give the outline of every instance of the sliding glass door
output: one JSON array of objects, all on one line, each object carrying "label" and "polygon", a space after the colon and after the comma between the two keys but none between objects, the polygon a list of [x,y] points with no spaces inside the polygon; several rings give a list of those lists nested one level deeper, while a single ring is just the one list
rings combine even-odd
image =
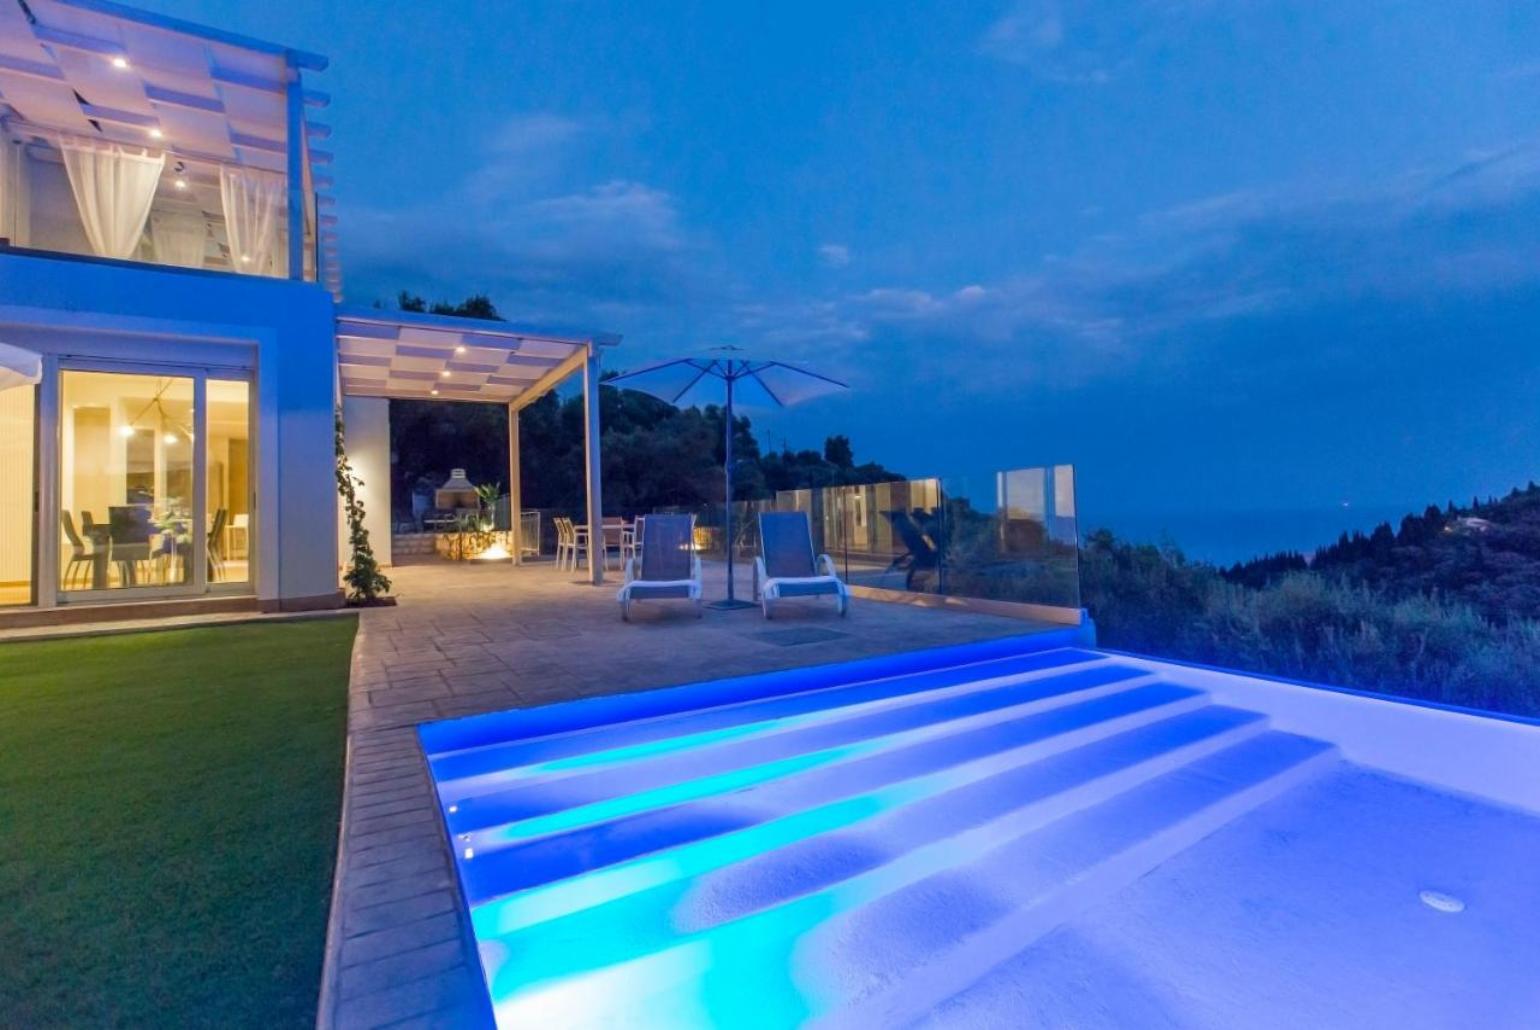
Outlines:
[{"label": "sliding glass door", "polygon": [[251,498],[249,385],[245,382],[210,378],[206,373],[168,374],[65,369],[59,375],[58,495],[59,589],[65,599],[196,594],[249,583]]},{"label": "sliding glass door", "polygon": [[0,607],[33,604],[35,455],[35,406],[36,388],[32,386],[16,386],[0,391]]}]

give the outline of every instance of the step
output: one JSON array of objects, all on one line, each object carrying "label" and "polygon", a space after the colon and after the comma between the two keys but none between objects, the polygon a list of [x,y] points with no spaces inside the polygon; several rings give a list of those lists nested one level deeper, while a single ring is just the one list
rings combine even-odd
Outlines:
[{"label": "step", "polygon": [[[700,842],[675,846],[589,873],[551,883],[475,907],[473,917],[478,938],[499,936],[689,879],[693,908],[736,906],[740,911],[713,917],[719,922],[827,885],[826,878],[840,870],[859,871],[861,855],[893,854],[996,821],[1002,840],[1133,786],[1155,775],[1264,731],[1268,720],[1256,713],[1213,705],[1173,715],[1046,757],[1033,745],[1015,748]],[[605,918],[636,922],[611,908]],[[761,887],[773,883],[773,894]]]},{"label": "step", "polygon": [[1058,649],[883,678],[533,738],[500,742],[428,756],[442,798],[447,804],[475,794],[480,784],[546,777],[568,771],[603,767],[644,757],[791,728],[825,718],[827,712],[842,708],[853,711],[914,702],[931,694],[964,693],[1110,662],[1106,655],[1073,649]]},{"label": "step", "polygon": [[719,783],[757,782],[781,763],[794,770],[857,756],[900,743],[955,731],[1004,717],[1048,709],[1154,681],[1146,670],[1109,663],[1079,670],[934,697],[928,695],[912,703],[849,714],[844,708],[826,712],[819,718],[794,727],[647,756],[607,768],[537,781],[487,782],[477,794],[460,797],[445,814],[450,833],[458,834],[500,827],[509,832],[523,824],[526,837],[540,834],[533,821],[593,805],[612,813],[621,798],[635,811],[647,806],[650,791],[669,799],[681,793],[705,796],[719,792]]},{"label": "step", "polygon": [[[829,1005],[828,1025],[885,1025],[916,1019],[1089,906],[1100,901],[1246,813],[1317,776],[1337,759],[1337,748],[1323,741],[1272,731],[1175,771],[998,849],[963,868],[888,895],[835,926],[820,929],[824,969],[840,968],[841,961],[853,963],[814,989]],[[899,935],[925,912],[943,912],[962,938],[948,942]]]},{"label": "step", "polygon": [[687,786],[697,796],[616,797],[610,810],[577,812],[574,825],[540,839],[502,838],[504,827],[454,835],[466,896],[471,903],[597,869],[650,853],[826,806],[831,801],[905,783],[928,774],[948,775],[961,766],[1011,752],[1010,762],[1041,759],[1132,728],[1207,705],[1207,696],[1190,688],[1153,682],[1075,703],[1022,713],[995,712],[987,722],[886,741],[881,748],[797,769],[759,770],[762,778],[754,785],[733,784],[721,794],[710,791],[724,784],[701,780]]},{"label": "step", "polygon": [[601,943],[591,936],[562,945],[562,937],[538,932],[529,939],[482,940],[482,953],[501,1021],[537,1020],[572,1004],[590,1020],[621,1019],[632,1025],[781,1025],[808,1021],[841,1026],[885,1026],[911,1021],[1070,917],[1237,817],[1316,774],[1336,753],[1331,745],[1270,731],[1160,774],[1104,801],[998,843],[964,833],[929,844],[827,887],[726,922],[710,923],[712,909],[687,893],[641,922],[616,922],[616,934],[637,939],[630,948],[574,964],[572,951]]}]

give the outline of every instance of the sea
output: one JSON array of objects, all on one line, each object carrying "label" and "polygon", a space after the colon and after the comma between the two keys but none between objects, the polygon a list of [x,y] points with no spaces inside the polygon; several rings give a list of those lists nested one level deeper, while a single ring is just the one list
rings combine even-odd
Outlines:
[{"label": "sea", "polygon": [[1296,551],[1309,557],[1316,550],[1336,542],[1342,533],[1356,531],[1368,532],[1384,521],[1397,528],[1405,514],[1422,511],[1427,504],[1410,503],[1403,505],[1290,509],[1102,512],[1081,505],[1079,528],[1082,540],[1097,528],[1111,529],[1119,538],[1136,543],[1174,544],[1188,557],[1223,566],[1282,551]]}]

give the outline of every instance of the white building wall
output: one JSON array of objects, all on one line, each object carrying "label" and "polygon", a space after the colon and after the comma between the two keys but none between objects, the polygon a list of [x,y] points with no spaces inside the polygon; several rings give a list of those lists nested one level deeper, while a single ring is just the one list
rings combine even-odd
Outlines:
[{"label": "white building wall", "polygon": [[269,608],[297,608],[337,602],[333,409],[336,370],[334,306],[330,293],[312,283],[74,258],[0,253],[0,339],[49,353],[94,361],[206,362],[210,365],[254,364],[257,395],[256,476],[257,597]]},{"label": "white building wall", "polygon": [[[365,523],[376,559],[383,565],[391,565],[391,502],[389,400],[383,398],[345,397],[343,403],[347,455],[355,474],[363,483],[357,489],[360,500],[364,503],[366,516]],[[339,555],[344,566],[348,560],[345,523],[340,529]]]}]

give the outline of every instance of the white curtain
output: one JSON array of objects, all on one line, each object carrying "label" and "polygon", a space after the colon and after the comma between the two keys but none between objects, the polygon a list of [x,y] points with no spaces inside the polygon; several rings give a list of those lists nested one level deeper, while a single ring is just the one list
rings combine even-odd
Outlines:
[{"label": "white curtain", "polygon": [[165,161],[165,154],[132,153],[120,145],[95,143],[64,138],[60,142],[67,174],[88,240],[97,255],[122,259],[132,258],[142,236]]},{"label": "white curtain", "polygon": [[150,219],[150,234],[156,261],[163,264],[194,268],[202,268],[204,263],[207,226],[202,216],[173,212],[155,212]]},{"label": "white curtain", "polygon": [[233,268],[241,273],[287,276],[287,255],[280,247],[280,221],[285,211],[286,184],[283,176],[255,169],[220,166],[221,195]]},{"label": "white curtain", "polygon": [[28,246],[30,242],[30,189],[29,160],[21,143],[0,135],[0,237],[6,238],[15,246]]}]

